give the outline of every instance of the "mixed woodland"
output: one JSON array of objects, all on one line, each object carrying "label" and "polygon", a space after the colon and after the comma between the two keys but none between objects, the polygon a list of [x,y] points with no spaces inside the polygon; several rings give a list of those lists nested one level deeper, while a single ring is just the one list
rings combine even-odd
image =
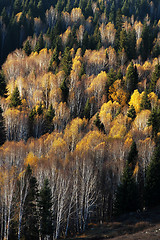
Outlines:
[{"label": "mixed woodland", "polygon": [[70,237],[76,234],[85,231],[89,223],[105,222],[118,215],[136,211],[141,211],[160,204],[160,62],[160,4],[159,0],[23,0],[0,0],[0,239],[46,240]]}]

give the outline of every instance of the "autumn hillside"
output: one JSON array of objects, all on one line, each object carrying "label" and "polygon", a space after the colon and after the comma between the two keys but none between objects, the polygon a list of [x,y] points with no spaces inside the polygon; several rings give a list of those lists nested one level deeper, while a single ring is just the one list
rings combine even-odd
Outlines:
[{"label": "autumn hillside", "polygon": [[152,208],[159,204],[160,200],[160,66],[160,4],[158,0],[116,0],[57,0],[13,0],[0,0],[0,134],[0,239],[7,240],[48,240],[75,236],[86,232],[89,225],[102,223],[120,215]]}]

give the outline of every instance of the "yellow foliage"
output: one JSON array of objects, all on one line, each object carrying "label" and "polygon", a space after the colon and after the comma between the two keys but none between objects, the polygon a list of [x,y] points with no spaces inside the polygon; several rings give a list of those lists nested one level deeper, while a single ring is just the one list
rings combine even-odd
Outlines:
[{"label": "yellow foliage", "polygon": [[105,135],[98,131],[91,131],[85,135],[83,139],[79,142],[78,143],[76,146],[76,152],[79,152],[81,155],[86,153],[87,151],[91,151],[95,149],[100,143],[104,142],[105,138]]},{"label": "yellow foliage", "polygon": [[137,161],[135,168],[133,172],[133,176],[136,176],[137,175],[139,170],[139,165]]},{"label": "yellow foliage", "polygon": [[25,170],[24,170],[20,172],[18,176],[18,179],[20,179],[24,176],[25,172]]},{"label": "yellow foliage", "polygon": [[147,124],[149,116],[150,116],[151,111],[149,110],[142,110],[136,117],[133,123],[133,129],[135,128],[140,131],[147,130],[144,128],[148,128]]},{"label": "yellow foliage", "polygon": [[126,103],[128,96],[127,94],[121,86],[121,80],[116,80],[113,85],[109,87],[109,97],[112,101],[116,101],[116,102],[120,103],[121,106],[124,106]]},{"label": "yellow foliage", "polygon": [[133,105],[135,109],[136,113],[140,112],[140,105],[142,97],[142,96],[137,89],[135,90],[134,91],[131,97],[129,104],[131,107]]},{"label": "yellow foliage", "polygon": [[24,165],[26,166],[30,165],[32,167],[36,167],[38,162],[38,157],[33,154],[33,152],[29,152],[29,153],[24,161]]},{"label": "yellow foliage", "polygon": [[18,23],[22,14],[22,12],[20,12],[16,14],[16,19]]},{"label": "yellow foliage", "polygon": [[113,120],[112,125],[113,125],[111,129],[110,128],[109,137],[118,138],[123,138],[125,136],[126,132],[126,127],[123,125],[127,123],[126,122],[127,117],[122,115],[123,114],[120,114]]},{"label": "yellow foliage", "polygon": [[151,107],[154,108],[156,105],[158,100],[158,96],[153,92],[152,92],[148,94],[148,97],[151,103]]}]

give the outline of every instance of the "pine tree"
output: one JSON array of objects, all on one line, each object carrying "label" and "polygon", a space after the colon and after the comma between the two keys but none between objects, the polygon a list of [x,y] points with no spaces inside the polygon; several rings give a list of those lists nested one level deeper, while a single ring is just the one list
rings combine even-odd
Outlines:
[{"label": "pine tree", "polygon": [[159,204],[160,202],[160,165],[160,145],[158,145],[155,149],[152,159],[147,169],[146,173],[145,190],[145,202],[147,207],[153,207]]},{"label": "pine tree", "polygon": [[38,188],[36,179],[33,175],[32,177],[32,171],[29,165],[28,166],[26,172],[27,173],[31,175],[29,181],[29,186],[27,196],[25,201],[23,217],[23,223],[22,221],[23,228],[22,235],[23,235],[25,240],[29,240],[27,239],[34,240],[38,240],[39,238],[39,232],[38,213],[37,209],[38,197]]},{"label": "pine tree", "polygon": [[131,120],[134,120],[136,116],[136,112],[134,107],[132,104],[127,113],[128,118],[129,117],[133,119]]},{"label": "pine tree", "polygon": [[145,90],[141,100],[140,106],[140,110],[149,109],[151,109],[151,105],[150,101],[148,97],[147,91]]},{"label": "pine tree", "polygon": [[10,107],[16,107],[22,104],[19,92],[18,87],[16,86],[11,96],[10,101]]},{"label": "pine tree", "polygon": [[39,197],[39,207],[40,225],[40,232],[43,240],[46,235],[50,235],[51,236],[53,232],[52,217],[52,195],[51,190],[50,188],[48,179],[45,179],[44,184],[40,192]]},{"label": "pine tree", "polygon": [[134,140],[131,146],[130,151],[128,155],[128,159],[127,157],[128,160],[128,163],[132,171],[134,170],[137,160],[138,154],[137,147],[135,142]]},{"label": "pine tree", "polygon": [[3,71],[0,71],[0,96],[5,97],[5,96],[7,93],[6,85],[5,78]]},{"label": "pine tree", "polygon": [[139,208],[139,200],[138,187],[136,182],[132,175],[132,171],[130,167],[129,166],[128,162],[127,162],[125,167],[121,182],[121,183],[118,187],[116,193],[116,197],[114,207],[114,211],[116,215],[123,214],[128,212],[135,211]]},{"label": "pine tree", "polygon": [[135,89],[137,88],[138,80],[138,74],[136,66],[134,66],[132,60],[128,68],[126,75],[126,86],[129,92],[132,93],[134,90]]},{"label": "pine tree", "polygon": [[156,139],[157,135],[157,134],[160,130],[160,109],[156,107],[154,108],[153,109],[148,119],[148,126],[151,126],[152,124],[152,136],[153,138],[155,137]]},{"label": "pine tree", "polygon": [[69,89],[66,83],[66,80],[64,79],[60,86],[60,88],[62,92],[62,100],[63,102],[67,102],[69,93]]},{"label": "pine tree", "polygon": [[155,69],[152,75],[149,88],[149,92],[155,91],[156,83],[157,81],[160,77],[160,64],[158,63],[155,67]]},{"label": "pine tree", "polygon": [[94,123],[99,130],[100,131],[101,131],[105,132],[104,125],[100,120],[99,113],[97,113],[96,118],[94,122]]},{"label": "pine tree", "polygon": [[44,48],[44,45],[43,34],[41,33],[38,38],[38,40],[34,49],[34,51],[39,53],[40,50]]},{"label": "pine tree", "polygon": [[68,77],[70,73],[72,64],[72,58],[70,54],[70,50],[67,46],[64,51],[62,62],[62,67],[65,73],[65,76]]},{"label": "pine tree", "polygon": [[27,40],[24,45],[23,49],[25,52],[28,57],[30,55],[32,51],[31,46],[29,42],[29,40]]},{"label": "pine tree", "polygon": [[6,138],[5,124],[3,116],[2,115],[2,111],[3,113],[1,106],[0,107],[0,146],[5,142]]},{"label": "pine tree", "polygon": [[45,131],[43,132],[52,132],[54,128],[54,126],[52,122],[53,119],[55,115],[55,110],[53,108],[52,104],[51,104],[48,109],[48,110],[45,115],[45,125],[44,123],[45,127]]}]

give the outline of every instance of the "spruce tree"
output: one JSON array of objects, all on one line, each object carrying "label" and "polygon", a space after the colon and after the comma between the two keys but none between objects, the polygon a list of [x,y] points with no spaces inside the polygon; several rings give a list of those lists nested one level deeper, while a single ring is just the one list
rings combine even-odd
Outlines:
[{"label": "spruce tree", "polygon": [[151,109],[151,105],[150,101],[148,97],[147,91],[145,90],[141,100],[140,106],[140,110],[149,109]]},{"label": "spruce tree", "polygon": [[136,66],[134,66],[132,60],[128,68],[126,75],[126,86],[128,90],[130,93],[130,94],[137,88],[138,80],[138,74]]},{"label": "spruce tree", "polygon": [[159,204],[160,202],[160,145],[158,145],[157,147],[156,145],[155,151],[154,151],[152,159],[147,169],[146,173],[145,190],[145,202],[147,207],[153,207]]},{"label": "spruce tree", "polygon": [[25,52],[28,57],[30,55],[32,51],[31,46],[29,42],[29,40],[27,40],[24,45],[23,49]]},{"label": "spruce tree", "polygon": [[135,142],[134,140],[131,146],[130,151],[128,155],[128,159],[127,157],[128,160],[128,163],[132,171],[133,171],[136,165],[138,154],[137,147]]},{"label": "spruce tree", "polygon": [[72,63],[72,58],[70,54],[70,50],[67,46],[64,51],[62,62],[62,67],[64,71],[66,77],[68,77],[70,74]]},{"label": "spruce tree", "polygon": [[69,89],[66,83],[66,80],[64,79],[60,86],[60,88],[62,92],[62,102],[67,102],[69,93]]},{"label": "spruce tree", "polygon": [[160,108],[156,107],[154,108],[153,109],[148,119],[148,126],[152,126],[152,136],[153,138],[155,137],[156,139],[157,135],[157,134],[160,130]]},{"label": "spruce tree", "polygon": [[10,103],[10,107],[16,107],[22,104],[19,92],[18,87],[16,86],[12,94],[11,93]]},{"label": "spruce tree", "polygon": [[131,105],[127,113],[127,115],[130,119],[131,117],[133,121],[134,120],[136,116],[136,112],[134,107],[135,106]]},{"label": "spruce tree", "polygon": [[5,97],[7,93],[6,85],[5,78],[3,71],[0,71],[0,96]]},{"label": "spruce tree", "polygon": [[29,240],[27,239],[34,240],[38,240],[39,238],[39,224],[37,207],[38,201],[38,189],[36,177],[32,176],[32,171],[29,165],[28,166],[26,171],[27,172],[25,173],[30,175],[28,191],[25,202],[24,207],[23,222],[22,220],[23,229],[22,234],[25,240]]},{"label": "spruce tree", "polygon": [[2,111],[3,113],[1,106],[0,107],[0,147],[3,143],[4,145],[5,139],[6,141],[6,137],[5,124],[4,119],[2,115]]},{"label": "spruce tree", "polygon": [[99,113],[97,113],[96,118],[94,122],[94,123],[99,130],[100,131],[101,131],[105,132],[104,125],[101,121],[99,115]]},{"label": "spruce tree", "polygon": [[41,33],[38,38],[36,45],[34,49],[34,51],[39,53],[40,50],[44,48],[44,45],[43,34]]},{"label": "spruce tree", "polygon": [[135,211],[139,208],[139,200],[138,187],[133,176],[132,177],[133,173],[130,167],[129,166],[128,162],[127,162],[125,167],[121,182],[121,183],[118,187],[116,192],[116,196],[115,200],[114,209],[115,214],[118,215],[130,212]]},{"label": "spruce tree", "polygon": [[43,240],[46,235],[50,235],[51,236],[53,232],[52,217],[52,195],[51,190],[50,188],[48,179],[45,179],[44,184],[40,192],[39,197],[39,208],[40,226],[40,232]]},{"label": "spruce tree", "polygon": [[160,64],[158,63],[155,67],[155,69],[152,75],[149,88],[149,92],[155,91],[156,83],[157,81],[160,77]]}]

